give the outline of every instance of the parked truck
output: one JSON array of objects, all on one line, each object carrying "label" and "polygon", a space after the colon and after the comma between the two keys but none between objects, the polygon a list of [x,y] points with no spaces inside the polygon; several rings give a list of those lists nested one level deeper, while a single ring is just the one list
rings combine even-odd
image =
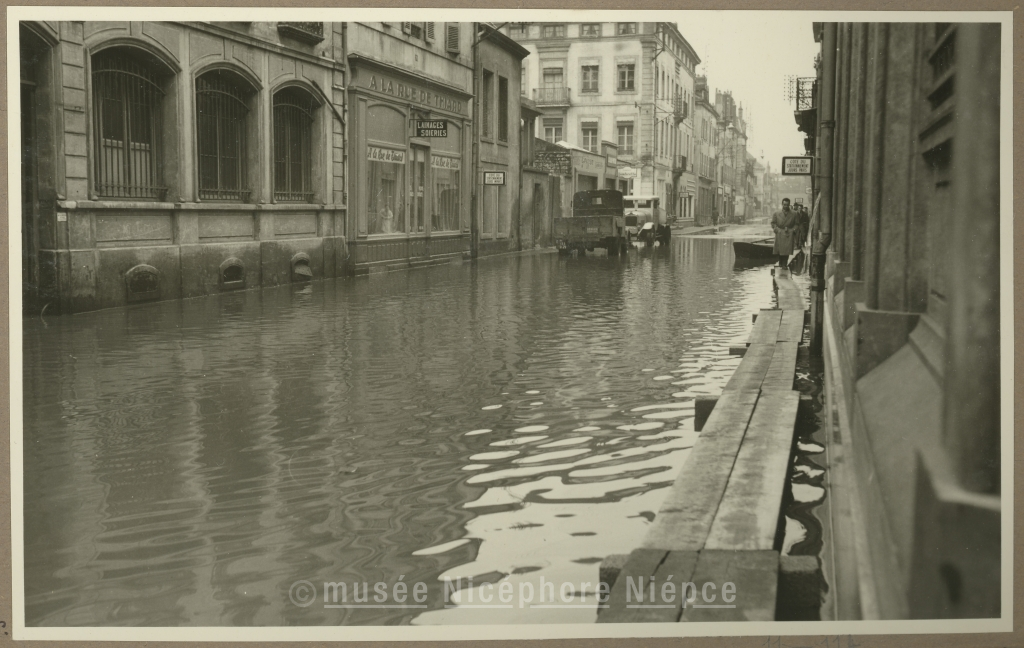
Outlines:
[{"label": "parked truck", "polygon": [[616,256],[626,251],[630,243],[630,239],[624,223],[623,206],[623,195],[620,191],[604,189],[581,191],[573,195],[572,213],[570,217],[555,218],[553,222],[553,235],[560,254],[567,254],[573,251],[592,251],[596,248],[605,248],[610,256]]}]

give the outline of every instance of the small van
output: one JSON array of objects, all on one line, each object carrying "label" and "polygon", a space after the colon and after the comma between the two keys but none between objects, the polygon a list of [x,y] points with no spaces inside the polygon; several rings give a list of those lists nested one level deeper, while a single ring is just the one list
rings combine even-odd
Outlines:
[{"label": "small van", "polygon": [[665,219],[665,215],[660,205],[660,197],[656,195],[631,195],[623,197],[624,223],[630,238],[640,240],[648,246],[652,245],[655,240],[667,245],[671,235],[671,231]]},{"label": "small van", "polygon": [[635,238],[645,223],[652,222],[655,226],[664,224],[664,218],[660,206],[660,197],[656,195],[632,195],[623,197],[623,206],[627,231]]}]

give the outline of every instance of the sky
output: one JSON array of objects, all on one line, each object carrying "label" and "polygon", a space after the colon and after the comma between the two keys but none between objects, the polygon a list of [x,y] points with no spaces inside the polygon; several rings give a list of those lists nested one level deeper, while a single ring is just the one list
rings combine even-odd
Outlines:
[{"label": "sky", "polygon": [[702,60],[697,69],[697,75],[707,75],[713,102],[715,90],[731,90],[737,104],[742,104],[748,127],[748,152],[766,162],[776,171],[781,167],[781,157],[785,155],[804,155],[803,133],[798,132],[793,115],[795,104],[787,100],[784,92],[786,75],[814,76],[814,58],[821,48],[813,39],[812,23],[809,16],[786,12],[750,11],[741,12],[713,11],[682,11],[673,13],[669,20],[675,20],[681,32]]}]

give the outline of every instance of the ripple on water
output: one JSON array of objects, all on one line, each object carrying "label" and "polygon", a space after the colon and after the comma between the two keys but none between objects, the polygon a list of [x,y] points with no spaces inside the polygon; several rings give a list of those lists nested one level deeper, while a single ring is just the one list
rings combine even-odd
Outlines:
[{"label": "ripple on water", "polygon": [[549,426],[545,425],[530,425],[514,429],[516,433],[532,433],[545,431],[549,429]]},{"label": "ripple on water", "polygon": [[[693,445],[692,400],[704,390],[718,394],[741,359],[726,352],[751,331],[750,312],[773,306],[767,269],[733,269],[731,249],[716,239],[675,238],[670,255],[560,259],[552,255],[496,258],[481,266],[451,265],[385,274],[370,281],[323,281],[296,291],[290,286],[88,313],[46,327],[35,317],[24,321],[25,421],[25,524],[41,535],[25,548],[26,620],[29,625],[179,625],[181,609],[199,612],[186,621],[194,625],[259,625],[592,622],[595,610],[369,610],[299,609],[274,593],[283,581],[414,582],[505,573],[508,578],[596,583],[600,556],[632,551],[642,540],[653,514]],[[227,576],[216,607],[187,583],[208,581],[210,571]],[[643,342],[622,347],[622,331],[643,331]],[[138,574],[175,575],[160,589]],[[274,520],[273,533],[252,520]]]}]

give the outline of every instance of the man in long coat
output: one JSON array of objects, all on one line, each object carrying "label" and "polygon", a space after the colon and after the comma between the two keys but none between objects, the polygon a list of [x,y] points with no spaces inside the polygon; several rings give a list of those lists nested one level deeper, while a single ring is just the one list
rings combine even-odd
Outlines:
[{"label": "man in long coat", "polygon": [[793,253],[795,240],[799,226],[799,218],[796,213],[790,209],[790,201],[787,197],[782,202],[782,210],[774,213],[771,220],[771,225],[775,235],[773,253],[779,256],[779,267],[786,267],[789,256]]}]

